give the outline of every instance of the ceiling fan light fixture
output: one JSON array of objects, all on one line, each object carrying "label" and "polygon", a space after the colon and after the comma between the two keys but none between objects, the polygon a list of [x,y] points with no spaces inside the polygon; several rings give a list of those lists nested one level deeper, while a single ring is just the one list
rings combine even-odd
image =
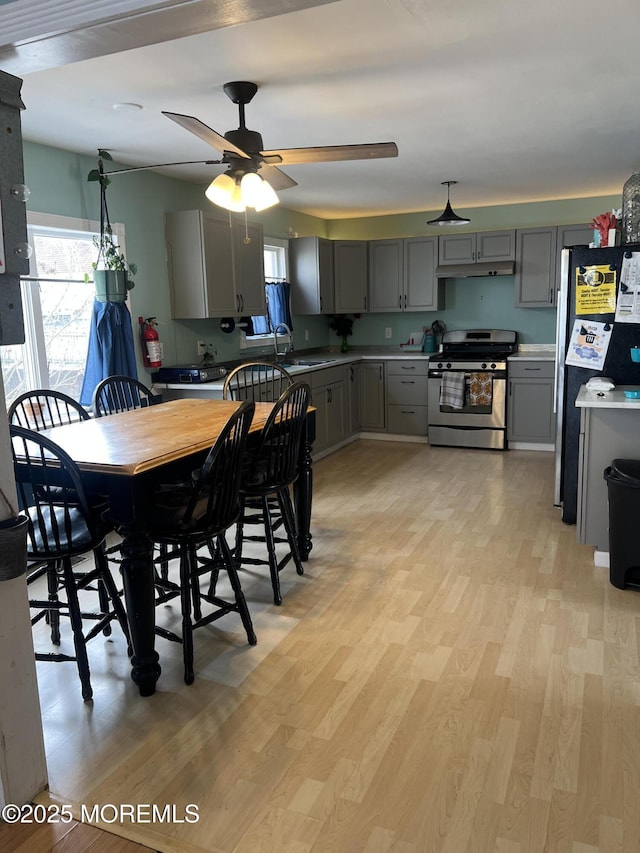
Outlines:
[{"label": "ceiling fan light fixture", "polygon": [[205,192],[205,196],[214,204],[234,212],[244,212],[245,208],[242,198],[240,187],[232,175],[228,171],[216,177],[211,183]]},{"label": "ceiling fan light fixture", "polygon": [[450,186],[458,182],[450,179],[449,181],[443,181],[442,184],[447,186],[447,202],[445,208],[439,217],[427,221],[427,224],[442,226],[452,226],[468,224],[470,223],[470,219],[458,216],[451,207],[449,198],[450,194]]},{"label": "ceiling fan light fixture", "polygon": [[247,207],[252,207],[258,212],[269,208],[279,203],[279,198],[269,183],[260,177],[257,173],[249,172],[244,175],[240,183],[243,201]]}]

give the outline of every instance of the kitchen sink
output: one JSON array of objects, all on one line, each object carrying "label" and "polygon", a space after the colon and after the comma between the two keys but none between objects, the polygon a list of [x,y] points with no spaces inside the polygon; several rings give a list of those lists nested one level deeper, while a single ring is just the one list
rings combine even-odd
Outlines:
[{"label": "kitchen sink", "polygon": [[[287,364],[294,366],[316,366],[324,364],[331,363],[334,359],[293,359]],[[283,364],[286,368],[287,363]]]}]

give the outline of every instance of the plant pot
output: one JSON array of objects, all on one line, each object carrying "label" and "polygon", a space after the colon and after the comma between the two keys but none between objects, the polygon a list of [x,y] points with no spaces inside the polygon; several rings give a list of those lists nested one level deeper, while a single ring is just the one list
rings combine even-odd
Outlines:
[{"label": "plant pot", "polygon": [[28,520],[25,516],[14,517],[0,522],[0,552],[2,556],[0,563],[0,581],[10,580],[26,573],[26,543]]},{"label": "plant pot", "polygon": [[96,297],[99,301],[106,302],[126,302],[128,287],[127,271],[114,270],[94,270],[93,277]]}]

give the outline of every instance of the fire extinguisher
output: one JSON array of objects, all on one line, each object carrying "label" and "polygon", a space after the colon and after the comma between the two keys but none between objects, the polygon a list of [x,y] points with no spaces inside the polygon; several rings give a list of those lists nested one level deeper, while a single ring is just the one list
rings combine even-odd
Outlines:
[{"label": "fire extinguisher", "polygon": [[141,329],[141,335],[145,367],[152,368],[158,368],[162,366],[163,352],[163,345],[159,340],[159,335],[156,328],[157,325],[155,316],[144,319],[141,316],[138,318]]}]

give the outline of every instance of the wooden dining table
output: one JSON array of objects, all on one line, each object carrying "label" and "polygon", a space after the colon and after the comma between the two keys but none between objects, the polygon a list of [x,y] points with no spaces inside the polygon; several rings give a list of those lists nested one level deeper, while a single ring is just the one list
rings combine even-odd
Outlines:
[{"label": "wooden dining table", "polygon": [[[121,537],[122,571],[126,610],[130,627],[132,650],[132,677],[142,696],[153,695],[161,671],[158,654],[155,648],[155,619],[153,545],[146,528],[151,494],[157,485],[184,479],[202,461],[230,416],[241,404],[236,401],[188,398],[49,429],[43,433],[65,450],[78,466],[87,489],[108,496],[111,516]],[[300,452],[299,476],[293,488],[298,542],[303,560],[307,560],[312,546],[310,527],[312,492],[311,448],[315,435],[315,409],[310,409],[307,416],[305,433]],[[257,403],[249,434],[249,441],[262,431],[274,403]]]}]

